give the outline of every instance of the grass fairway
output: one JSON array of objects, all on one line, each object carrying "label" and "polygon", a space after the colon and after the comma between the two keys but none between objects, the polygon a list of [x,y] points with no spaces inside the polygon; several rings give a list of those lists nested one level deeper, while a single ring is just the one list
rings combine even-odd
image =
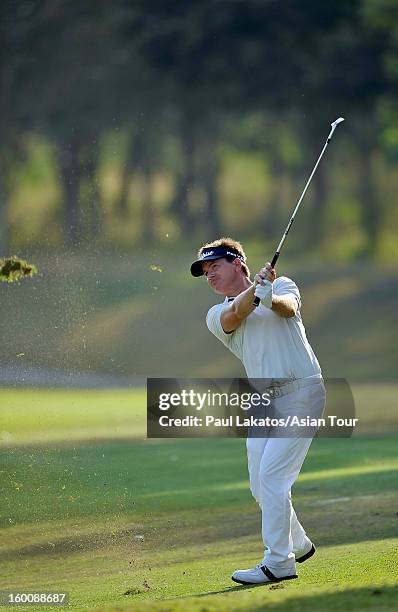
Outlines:
[{"label": "grass fairway", "polygon": [[[71,609],[132,610],[319,610],[392,610],[398,608],[398,508],[397,489],[398,461],[395,437],[315,440],[293,493],[296,510],[318,548],[316,556],[298,568],[299,580],[266,587],[243,588],[229,581],[233,570],[251,566],[262,557],[259,511],[248,489],[244,440],[143,440],[143,394],[139,392],[52,392],[34,392],[0,392],[1,407],[8,406],[8,414],[2,409],[1,430],[8,432],[0,454],[1,487],[0,518],[2,527],[0,589],[69,590]],[[36,417],[42,404],[45,408],[39,424]]]}]

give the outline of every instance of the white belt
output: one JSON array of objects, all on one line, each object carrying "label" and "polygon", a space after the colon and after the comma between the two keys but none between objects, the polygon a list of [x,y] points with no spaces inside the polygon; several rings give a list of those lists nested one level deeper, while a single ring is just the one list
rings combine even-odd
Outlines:
[{"label": "white belt", "polygon": [[298,390],[298,389],[303,388],[324,382],[322,378],[304,378],[290,381],[284,381],[279,383],[275,382],[269,386],[265,388],[264,392],[269,394],[271,398],[272,397],[280,397],[288,394]]}]

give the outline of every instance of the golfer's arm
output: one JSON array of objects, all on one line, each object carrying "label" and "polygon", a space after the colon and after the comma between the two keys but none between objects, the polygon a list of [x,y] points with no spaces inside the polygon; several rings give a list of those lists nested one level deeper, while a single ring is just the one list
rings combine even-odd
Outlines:
[{"label": "golfer's arm", "polygon": [[[256,284],[253,285],[237,296],[235,298],[231,305],[223,310],[221,314],[221,325],[225,333],[230,333],[238,328],[243,320],[256,308],[253,304],[254,293]],[[272,309],[275,313],[284,318],[289,318],[295,316],[297,312],[297,303],[294,297],[273,295],[272,302]]]},{"label": "golfer's arm", "polygon": [[229,333],[237,329],[241,323],[255,308],[253,304],[255,288],[255,283],[253,285],[238,295],[231,304],[231,305],[222,311],[220,320],[224,332]]},{"label": "golfer's arm", "polygon": [[297,312],[298,307],[297,302],[295,298],[289,295],[284,295],[280,296],[276,295],[273,295],[272,302],[272,310],[280,316],[284,318],[290,318],[295,316]]}]

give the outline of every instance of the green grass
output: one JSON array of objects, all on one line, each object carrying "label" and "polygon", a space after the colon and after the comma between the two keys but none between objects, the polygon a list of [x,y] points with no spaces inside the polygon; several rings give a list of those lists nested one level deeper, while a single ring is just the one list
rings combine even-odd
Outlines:
[{"label": "green grass", "polygon": [[146,433],[145,411],[146,407],[146,394],[144,390],[71,390],[0,390],[0,447],[6,445],[41,443],[79,439],[117,438],[126,437],[143,437]]},{"label": "green grass", "polygon": [[[250,567],[262,557],[259,510],[248,489],[244,441],[227,439],[175,440],[143,440],[143,392],[7,392],[0,394],[3,421],[13,433],[13,446],[9,440],[0,453],[0,519],[2,531],[0,555],[0,589],[68,589],[72,609],[131,610],[293,610],[393,610],[398,606],[397,568],[398,525],[396,437],[315,439],[293,493],[296,510],[318,548],[316,556],[298,568],[299,580],[276,586],[241,588],[230,581],[230,574],[237,568]],[[369,403],[366,418],[372,417]],[[103,428],[108,416],[108,432]],[[31,445],[26,434],[31,433]]]}]

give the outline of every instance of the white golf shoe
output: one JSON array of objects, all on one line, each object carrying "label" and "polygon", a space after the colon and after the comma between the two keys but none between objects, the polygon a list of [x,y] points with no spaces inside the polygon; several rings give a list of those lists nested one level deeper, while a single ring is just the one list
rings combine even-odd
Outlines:
[{"label": "white golf shoe", "polygon": [[241,570],[237,570],[231,577],[234,582],[244,585],[257,584],[263,584],[283,581],[298,578],[297,574],[290,574],[282,576],[276,576],[261,562],[254,569]]}]

